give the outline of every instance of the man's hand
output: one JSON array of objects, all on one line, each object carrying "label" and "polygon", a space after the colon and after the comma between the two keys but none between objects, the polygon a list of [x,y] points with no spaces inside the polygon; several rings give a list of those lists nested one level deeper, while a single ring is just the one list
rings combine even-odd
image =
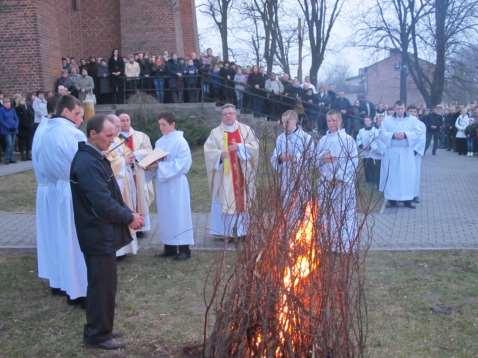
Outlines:
[{"label": "man's hand", "polygon": [[239,147],[238,146],[236,143],[234,143],[228,146],[228,150],[229,152],[233,152],[237,151]]},{"label": "man's hand", "polygon": [[279,156],[279,159],[283,162],[292,161],[293,157],[289,154],[285,153]]},{"label": "man's hand", "polygon": [[394,133],[393,137],[395,138],[393,139],[401,140],[405,138],[405,134],[402,132],[396,132],[397,133]]},{"label": "man's hand", "polygon": [[137,230],[144,226],[144,220],[143,216],[135,212],[133,214],[133,220],[129,223],[129,227],[134,230]]},{"label": "man's hand", "polygon": [[325,163],[333,163],[335,159],[331,154],[332,153],[328,152],[322,157],[322,161]]},{"label": "man's hand", "polygon": [[129,153],[129,154],[125,156],[125,160],[127,164],[132,164],[134,162],[135,158],[134,154],[133,153]]}]

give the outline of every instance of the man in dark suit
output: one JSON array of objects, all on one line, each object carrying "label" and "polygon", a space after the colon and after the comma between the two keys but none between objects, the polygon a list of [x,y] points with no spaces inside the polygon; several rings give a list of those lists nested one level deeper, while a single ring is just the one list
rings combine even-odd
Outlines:
[{"label": "man in dark suit", "polygon": [[113,334],[113,326],[117,278],[116,265],[116,251],[132,240],[129,229],[139,229],[143,224],[143,218],[138,214],[133,212],[124,204],[120,190],[116,182],[109,162],[103,154],[110,146],[116,134],[114,125],[103,115],[96,115],[87,122],[87,142],[80,142],[78,150],[72,162],[70,174],[70,182],[72,194],[76,229],[79,243],[85,259],[88,280],[86,317],[87,321],[84,330],[84,341],[86,345],[97,348],[106,349],[116,349],[125,347],[117,334]]},{"label": "man in dark suit", "polygon": [[436,155],[436,152],[438,148],[439,142],[439,138],[440,132],[444,123],[443,108],[440,104],[434,107],[432,112],[425,117],[424,122],[427,128],[427,134],[425,152],[427,151],[430,146],[432,139],[433,139],[432,155]]}]

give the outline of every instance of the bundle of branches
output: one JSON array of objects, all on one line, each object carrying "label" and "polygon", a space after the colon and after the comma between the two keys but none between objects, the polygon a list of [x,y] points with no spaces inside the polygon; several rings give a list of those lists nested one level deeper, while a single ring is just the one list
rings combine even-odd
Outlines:
[{"label": "bundle of branches", "polygon": [[[333,175],[326,178],[320,168],[321,155],[312,143],[304,151],[299,159],[289,162],[287,168],[279,172],[262,162],[255,195],[248,208],[248,235],[239,247],[232,270],[227,268],[224,256],[217,264],[208,281],[207,313],[205,318],[203,356],[212,357],[349,357],[362,356],[365,343],[366,311],[364,288],[364,260],[367,250],[367,212],[357,213],[358,169],[357,160],[347,153],[329,166],[343,179],[344,165],[348,167],[349,179],[339,180]],[[211,331],[209,323],[215,315],[215,321]]]}]

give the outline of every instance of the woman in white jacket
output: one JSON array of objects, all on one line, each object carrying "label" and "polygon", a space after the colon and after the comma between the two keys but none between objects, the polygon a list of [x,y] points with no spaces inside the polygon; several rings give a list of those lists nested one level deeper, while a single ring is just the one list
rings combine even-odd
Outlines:
[{"label": "woman in white jacket", "polygon": [[460,116],[456,119],[455,126],[457,130],[456,137],[456,145],[457,151],[459,155],[465,155],[467,148],[466,142],[467,138],[465,132],[466,129],[470,123],[470,119],[467,113],[466,108],[462,107],[460,109]]}]

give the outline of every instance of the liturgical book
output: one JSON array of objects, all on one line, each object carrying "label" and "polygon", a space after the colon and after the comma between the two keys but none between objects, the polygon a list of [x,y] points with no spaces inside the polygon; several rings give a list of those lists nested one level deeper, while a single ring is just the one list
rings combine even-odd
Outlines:
[{"label": "liturgical book", "polygon": [[152,164],[160,160],[168,155],[168,153],[163,151],[159,149],[155,149],[147,155],[141,160],[137,163],[141,168],[145,169]]}]

